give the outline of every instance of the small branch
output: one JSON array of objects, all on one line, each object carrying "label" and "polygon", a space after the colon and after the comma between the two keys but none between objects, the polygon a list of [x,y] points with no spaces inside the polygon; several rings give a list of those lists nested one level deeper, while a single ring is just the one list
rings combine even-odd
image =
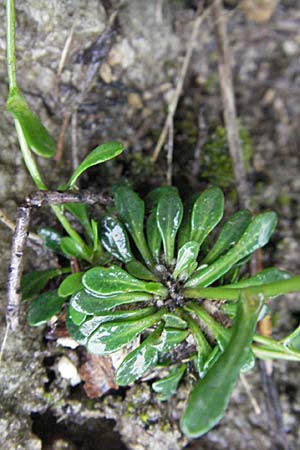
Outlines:
[{"label": "small branch", "polygon": [[71,118],[71,124],[72,132],[71,130],[72,148],[72,167],[74,171],[79,165],[78,145],[77,130],[77,110],[74,110],[74,111]]},{"label": "small branch", "polygon": [[57,143],[57,147],[55,157],[54,156],[55,161],[59,162],[61,160],[63,152],[65,136],[67,128],[69,124],[70,120],[70,115],[65,113],[62,125],[60,131]]},{"label": "small branch", "polygon": [[170,187],[172,184],[173,162],[174,140],[174,127],[173,120],[172,120],[168,130],[169,136],[168,135],[167,155],[167,183]]},{"label": "small branch", "polygon": [[8,301],[6,313],[6,319],[12,332],[17,329],[19,322],[19,306],[21,299],[21,280],[23,261],[23,253],[25,246],[28,233],[30,219],[31,207],[23,206],[18,209],[15,231],[13,237],[11,253],[11,260],[9,268],[8,285],[7,296],[8,294]]},{"label": "small branch", "polygon": [[47,191],[37,191],[29,196],[26,200],[26,205],[34,207],[38,207],[52,205],[61,205],[67,203],[83,203],[88,205],[92,205],[97,203],[105,206],[111,204],[111,198],[100,193],[95,193],[87,191],[83,191],[78,193],[67,192]]},{"label": "small branch", "polygon": [[198,116],[198,132],[197,141],[194,153],[194,160],[192,166],[192,173],[193,177],[197,177],[199,175],[200,171],[200,158],[203,146],[207,138],[207,127],[204,115],[204,107],[200,105]]},{"label": "small branch", "polygon": [[[0,221],[5,225],[12,231],[15,232],[16,225],[15,224],[0,208]],[[28,239],[41,244],[43,241],[41,237],[38,234],[30,232],[28,235]]]},{"label": "small branch", "polygon": [[244,208],[249,208],[250,204],[250,200],[249,191],[246,179],[246,174],[244,165],[243,152],[239,134],[233,85],[233,80],[231,64],[231,55],[227,33],[227,19],[223,11],[222,0],[215,0],[212,8],[217,45],[219,56],[219,63],[218,65],[221,91],[224,113],[224,120],[227,132],[230,153],[233,163],[234,175],[239,197],[240,206]]},{"label": "small branch", "polygon": [[261,409],[257,401],[252,392],[251,387],[248,382],[244,374],[241,373],[240,375],[240,379],[246,392],[249,399],[252,405],[254,412],[258,415],[262,414],[261,413]]},{"label": "small branch", "polygon": [[191,37],[188,43],[188,46],[179,77],[174,94],[174,96],[169,106],[168,114],[163,128],[158,141],[155,148],[151,159],[154,163],[158,158],[161,150],[165,142],[176,111],[179,99],[182,92],[183,86],[193,51],[196,43],[199,30],[201,25],[210,13],[210,9],[207,10],[206,13],[202,14],[203,8],[202,3],[198,8],[192,30]]}]

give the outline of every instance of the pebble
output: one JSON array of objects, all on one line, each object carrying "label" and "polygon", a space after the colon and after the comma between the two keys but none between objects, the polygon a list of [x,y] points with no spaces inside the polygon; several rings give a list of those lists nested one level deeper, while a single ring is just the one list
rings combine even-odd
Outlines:
[{"label": "pebble", "polygon": [[102,79],[106,84],[110,84],[112,81],[112,70],[109,64],[105,63],[101,65],[99,73]]},{"label": "pebble", "polygon": [[69,380],[70,380],[70,385],[75,386],[80,383],[81,383],[81,379],[77,370],[77,369],[70,359],[65,356],[62,356],[59,360],[57,366],[57,368],[62,378]]},{"label": "pebble", "polygon": [[128,96],[128,101],[129,105],[133,107],[133,108],[138,110],[143,108],[143,105],[142,100],[140,95],[136,93],[130,93]]}]

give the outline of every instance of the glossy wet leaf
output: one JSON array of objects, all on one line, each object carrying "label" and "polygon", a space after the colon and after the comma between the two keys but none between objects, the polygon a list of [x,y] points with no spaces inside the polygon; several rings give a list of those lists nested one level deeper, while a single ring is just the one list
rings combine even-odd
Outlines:
[{"label": "glossy wet leaf", "polygon": [[85,247],[81,246],[78,242],[74,241],[71,237],[63,237],[61,240],[60,246],[62,251],[67,257],[72,258],[74,258],[73,257],[90,261],[90,260],[92,256],[92,249],[86,246]]},{"label": "glossy wet leaf", "polygon": [[115,187],[114,196],[116,209],[120,220],[124,223],[144,260],[147,266],[153,266],[153,259],[148,248],[145,238],[144,231],[144,221],[145,207],[144,203],[137,194],[128,187],[129,186],[122,185]]},{"label": "glossy wet leaf", "polygon": [[182,342],[184,341],[184,340],[187,336],[189,332],[188,330],[184,330],[176,328],[165,328],[162,333],[159,341],[156,346],[159,352],[163,353],[171,351],[174,348]]},{"label": "glossy wet leaf", "polygon": [[119,367],[116,373],[115,378],[116,383],[121,386],[125,386],[131,384],[145,374],[151,367],[155,366],[158,360],[158,352],[154,345],[157,341],[160,335],[164,325],[162,324],[144,340],[143,343],[131,352],[128,355],[123,361]]},{"label": "glossy wet leaf", "polygon": [[198,242],[199,246],[203,243],[207,236],[212,231],[222,218],[224,210],[224,196],[222,191],[217,187],[210,187],[202,192],[195,202],[193,208],[191,218],[191,231],[190,240]]},{"label": "glossy wet leaf", "polygon": [[47,247],[51,250],[56,253],[61,253],[61,243],[62,235],[55,230],[49,227],[40,227],[38,230],[38,234],[42,237],[45,243],[46,247]]},{"label": "glossy wet leaf", "polygon": [[258,286],[275,282],[292,278],[292,276],[289,272],[285,271],[275,268],[268,268],[263,270],[255,275],[247,279],[238,281],[238,282],[224,286],[224,288],[240,289],[242,288],[254,286]]},{"label": "glossy wet leaf", "polygon": [[178,248],[180,248],[186,243],[192,239],[190,239],[191,233],[191,218],[193,207],[195,202],[198,197],[198,194],[193,194],[195,195],[190,196],[184,205],[184,210],[183,217],[178,233],[177,244],[178,242]]},{"label": "glossy wet leaf", "polygon": [[165,321],[165,326],[168,328],[174,328],[185,329],[187,328],[187,324],[186,321],[179,316],[175,314],[171,313],[167,313],[163,316],[163,320]]},{"label": "glossy wet leaf", "polygon": [[268,241],[275,228],[277,221],[277,215],[271,211],[255,216],[236,245],[212,264],[207,267],[202,269],[194,274],[186,284],[187,287],[202,286],[204,287],[209,285],[226,273],[240,260],[267,244]]},{"label": "glossy wet leaf", "polygon": [[68,311],[69,315],[75,325],[79,326],[86,320],[87,316],[87,315],[76,310],[70,305],[69,304]]},{"label": "glossy wet leaf", "polygon": [[73,317],[72,307],[68,306],[68,311],[66,317],[66,327],[70,335],[78,344],[82,345],[86,345],[87,339],[87,337],[82,334],[79,329],[79,325],[75,324],[72,317]]},{"label": "glossy wet leaf", "polygon": [[131,251],[129,240],[126,232],[122,224],[116,219],[112,216],[107,215],[102,219],[101,224],[101,241],[104,248],[112,255],[116,258],[124,263],[127,263],[134,259],[134,257]]},{"label": "glossy wet leaf", "polygon": [[118,350],[131,342],[136,337],[146,329],[159,322],[164,312],[163,309],[151,315],[141,319],[121,322],[117,321],[101,324],[90,337],[88,341],[87,348],[89,352],[101,355],[117,351]]},{"label": "glossy wet leaf", "polygon": [[24,300],[40,293],[47,285],[49,281],[63,274],[71,272],[69,268],[64,268],[62,269],[50,269],[42,271],[35,271],[29,272],[22,276],[21,283],[22,299]]},{"label": "glossy wet leaf", "polygon": [[179,383],[183,376],[186,369],[186,363],[179,367],[175,366],[170,372],[168,376],[157,381],[152,384],[152,388],[155,392],[159,394],[159,400],[164,401],[168,400],[172,395],[176,393]]},{"label": "glossy wet leaf", "polygon": [[178,277],[182,280],[187,280],[197,267],[197,258],[199,250],[199,244],[195,241],[188,241],[184,246],[179,249],[177,257],[177,262],[173,274],[174,280]]},{"label": "glossy wet leaf", "polygon": [[120,294],[112,296],[96,297],[82,290],[72,296],[71,301],[70,301],[73,308],[80,312],[87,314],[93,314],[97,315],[121,305],[142,302],[150,301],[154,298],[152,295],[145,293],[137,292],[125,294]]},{"label": "glossy wet leaf", "polygon": [[182,220],[183,212],[183,207],[182,202],[179,196],[176,192],[170,192],[166,193],[160,197],[158,202],[156,214],[157,225],[162,239],[166,263],[170,266],[173,262],[174,257],[175,243],[176,236]]},{"label": "glossy wet leaf", "polygon": [[7,105],[7,109],[19,123],[25,138],[27,144],[34,153],[45,158],[51,158],[54,156],[56,149],[56,145],[54,140],[51,136],[48,131],[43,125],[37,115],[31,110],[24,97],[16,90],[9,94]]},{"label": "glossy wet leaf", "polygon": [[157,281],[157,279],[153,274],[153,273],[146,268],[142,263],[136,260],[127,263],[126,265],[126,269],[128,273],[136,278],[143,280],[150,281]]},{"label": "glossy wet leaf", "polygon": [[37,326],[41,325],[45,323],[49,320],[55,315],[59,313],[65,301],[65,299],[59,296],[56,289],[55,291],[49,291],[40,295],[40,296],[30,302],[28,312],[27,318],[29,325],[33,326]]},{"label": "glossy wet leaf", "polygon": [[60,285],[58,289],[58,293],[60,297],[66,297],[70,296],[79,291],[83,288],[82,281],[83,272],[79,272],[71,274],[67,277],[66,277]]},{"label": "glossy wet leaf", "polygon": [[87,206],[82,203],[68,203],[64,205],[67,210],[77,219],[82,226],[90,240],[93,241],[93,232],[90,220],[89,219],[88,209]]},{"label": "glossy wet leaf", "polygon": [[99,164],[114,158],[123,152],[124,148],[122,144],[118,142],[113,141],[101,145],[92,150],[77,168],[72,175],[67,183],[59,187],[59,191],[60,190],[64,191],[73,188],[81,174],[91,167]]},{"label": "glossy wet leaf", "polygon": [[227,251],[236,244],[243,234],[247,227],[251,221],[251,213],[247,210],[241,210],[236,213],[232,215],[224,225],[220,232],[216,241],[214,245],[205,258],[200,262],[210,264],[216,260],[220,256]]},{"label": "glossy wet leaf", "polygon": [[197,382],[189,397],[186,408],[180,422],[181,428],[185,435],[189,437],[197,438],[208,432],[223,417],[233,389],[238,377],[244,361],[245,352],[249,351],[255,330],[258,315],[263,301],[261,296],[250,296],[247,291],[243,291],[239,304],[236,321],[231,339],[225,351],[214,365],[207,373],[204,379]]},{"label": "glossy wet leaf", "polygon": [[280,343],[282,343],[284,347],[290,349],[300,352],[300,325],[298,325],[298,327],[291,333],[285,338],[280,341]]},{"label": "glossy wet leaf", "polygon": [[163,296],[167,296],[167,289],[160,283],[142,281],[135,278],[119,267],[115,265],[113,265],[107,268],[103,267],[96,267],[89,270],[84,274],[82,282],[86,290],[94,295],[105,296],[120,294],[124,294],[132,292],[144,292]]},{"label": "glossy wet leaf", "polygon": [[147,242],[151,253],[156,264],[160,262],[160,256],[162,243],[162,239],[157,225],[156,216],[156,209],[154,209],[151,213],[147,219],[146,226],[146,230]]}]

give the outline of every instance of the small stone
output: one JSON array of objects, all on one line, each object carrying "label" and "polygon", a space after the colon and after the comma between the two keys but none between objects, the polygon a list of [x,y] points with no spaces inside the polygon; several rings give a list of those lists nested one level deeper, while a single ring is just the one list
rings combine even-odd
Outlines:
[{"label": "small stone", "polygon": [[59,361],[57,365],[57,368],[62,378],[69,380],[71,385],[74,386],[80,383],[81,383],[81,379],[77,370],[77,369],[70,359],[65,356],[62,356]]},{"label": "small stone", "polygon": [[283,44],[283,49],[286,54],[286,55],[291,56],[296,55],[299,49],[299,48],[296,42],[289,40],[290,41],[285,41]]},{"label": "small stone", "polygon": [[116,44],[111,50],[108,56],[108,64],[113,67],[113,66],[120,65],[125,69],[132,65],[135,59],[135,53],[131,46],[129,44],[127,39],[123,39],[120,43]]},{"label": "small stone", "polygon": [[130,93],[128,96],[128,101],[129,105],[133,107],[133,108],[138,110],[143,108],[143,105],[142,100],[139,94],[135,93]]},{"label": "small stone", "polygon": [[112,71],[110,65],[106,63],[105,63],[101,65],[100,70],[99,72],[100,76],[105,83],[110,84],[112,81]]}]

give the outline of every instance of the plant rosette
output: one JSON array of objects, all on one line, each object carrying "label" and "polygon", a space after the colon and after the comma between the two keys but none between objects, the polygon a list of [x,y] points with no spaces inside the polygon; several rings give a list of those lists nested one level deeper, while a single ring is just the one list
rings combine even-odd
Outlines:
[{"label": "plant rosette", "polygon": [[[276,213],[267,211],[252,217],[248,210],[239,210],[220,226],[216,240],[214,231],[221,221],[224,213],[224,196],[219,188],[211,186],[195,197],[184,207],[176,188],[164,186],[151,191],[144,202],[130,187],[122,183],[114,188],[114,206],[100,218],[99,224],[90,220],[86,206],[70,204],[66,208],[79,222],[87,240],[88,256],[83,252],[70,237],[66,238],[49,229],[40,230],[47,245],[66,256],[78,258],[83,268],[81,272],[68,274],[56,290],[36,295],[45,288],[48,281],[62,272],[46,271],[41,279],[36,273],[26,274],[26,297],[34,297],[29,306],[29,323],[36,326],[45,323],[66,304],[67,310],[66,325],[71,336],[90,352],[99,355],[107,355],[127,347],[138,338],[139,344],[129,352],[116,371],[115,380],[120,387],[130,385],[158,367],[170,368],[169,374],[153,382],[152,387],[162,401],[166,401],[175,393],[183,376],[191,374],[198,379],[191,391],[181,422],[182,431],[189,437],[199,437],[211,429],[223,416],[239,373],[253,368],[256,357],[267,359],[280,358],[300,362],[300,327],[279,342],[256,334],[256,324],[268,312],[267,299],[300,289],[300,278],[275,268],[268,268],[252,277],[246,277],[244,266],[254,252],[268,243],[277,223]],[[217,313],[212,315],[206,299]],[[172,357],[184,353],[184,360]]]}]

